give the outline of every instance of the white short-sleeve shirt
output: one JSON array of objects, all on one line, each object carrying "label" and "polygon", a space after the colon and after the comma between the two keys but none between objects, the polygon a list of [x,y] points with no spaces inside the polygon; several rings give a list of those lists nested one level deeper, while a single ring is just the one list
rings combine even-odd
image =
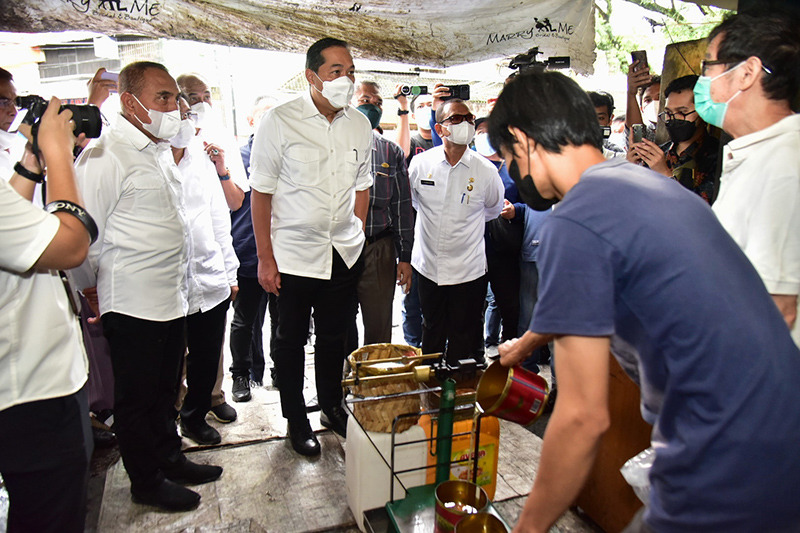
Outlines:
[{"label": "white short-sleeve shirt", "polygon": [[59,227],[58,218],[39,209],[23,198],[4,181],[0,180],[0,286],[0,382],[0,410],[24,403],[65,396],[77,392],[87,380],[88,364],[82,344],[79,322],[71,310],[65,289],[57,272],[46,271],[38,272],[31,269],[54,237]]},{"label": "white short-sleeve shirt", "polygon": [[504,186],[496,168],[490,161],[468,148],[454,167],[446,161],[444,147],[440,145],[417,155],[413,158],[409,170],[409,178],[412,196],[412,204],[417,211],[411,264],[422,275],[440,285],[451,285],[473,281],[487,272],[484,237],[485,222],[498,217],[504,204]]},{"label": "white short-sleeve shirt", "polygon": [[330,279],[332,266],[332,248],[337,251],[348,267],[352,267],[360,255],[365,240],[361,222],[355,215],[355,192],[368,190],[372,184],[371,170],[372,134],[369,121],[363,114],[349,106],[339,111],[331,123],[318,111],[309,93],[270,109],[260,121],[252,147],[250,174],[250,186],[258,192],[272,195],[272,212],[271,231],[273,251],[279,272],[320,279]]},{"label": "white short-sleeve shirt", "polygon": [[[720,193],[713,206],[713,210],[724,227],[743,250],[760,275],[769,293],[779,295],[800,295],[800,115],[794,114],[763,130],[737,138],[725,146],[723,156],[723,170],[720,180]],[[792,334],[795,343],[800,347],[800,318],[795,322]],[[797,310],[800,315],[800,296]]]}]

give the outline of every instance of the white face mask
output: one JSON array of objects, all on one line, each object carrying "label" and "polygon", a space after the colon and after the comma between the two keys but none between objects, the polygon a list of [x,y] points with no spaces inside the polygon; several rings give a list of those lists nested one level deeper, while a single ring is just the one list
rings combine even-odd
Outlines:
[{"label": "white face mask", "polygon": [[496,154],[496,150],[492,146],[490,143],[488,133],[477,133],[474,138],[476,151],[480,154],[485,157],[489,157]]},{"label": "white face mask", "polygon": [[151,121],[149,124],[146,124],[136,117],[142,125],[143,129],[158,139],[168,140],[175,136],[179,132],[181,125],[180,111],[176,110],[168,112],[162,112],[146,108],[138,99],[135,95],[132,95],[142,108],[146,110]]},{"label": "white face mask", "polygon": [[180,124],[180,129],[177,134],[170,139],[171,146],[181,149],[187,147],[194,136],[196,131],[194,122],[190,119],[183,119]]},{"label": "white face mask", "polygon": [[17,133],[13,133],[0,129],[0,150],[7,150],[13,147],[17,140]]},{"label": "white face mask", "polygon": [[424,107],[419,107],[415,110],[414,114],[415,120],[419,129],[430,130],[430,123],[433,111],[431,107],[426,106]]},{"label": "white face mask", "polygon": [[348,105],[352,98],[354,93],[354,82],[347,76],[342,76],[332,81],[322,81],[315,72],[315,76],[323,83],[323,88],[321,92],[312,85],[322,96],[326,98],[332,107],[336,109],[341,109]]},{"label": "white face mask", "polygon": [[652,124],[656,124],[658,120],[658,108],[659,102],[654,100],[648,103],[643,107],[642,114],[642,118],[646,121]]},{"label": "white face mask", "polygon": [[197,117],[195,123],[195,127],[201,129],[206,126],[208,126],[213,112],[211,105],[206,102],[202,101],[194,104],[190,107],[191,111],[195,113]]},{"label": "white face mask", "polygon": [[445,126],[449,131],[451,135],[444,137],[457,145],[468,145],[473,140],[475,132],[475,126],[465,120],[459,124]]}]

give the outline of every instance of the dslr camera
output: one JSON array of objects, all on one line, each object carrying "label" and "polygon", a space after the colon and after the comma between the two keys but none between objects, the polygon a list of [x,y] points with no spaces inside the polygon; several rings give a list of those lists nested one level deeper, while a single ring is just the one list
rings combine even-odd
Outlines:
[{"label": "dslr camera", "polygon": [[[72,110],[72,119],[75,124],[73,133],[77,137],[82,133],[89,138],[96,138],[100,136],[102,127],[102,121],[99,108],[93,105],[77,105],[67,104],[61,106],[60,111],[67,109]],[[21,109],[27,109],[27,113],[22,120],[23,124],[30,125],[32,134],[35,140],[38,129],[38,124],[48,105],[48,101],[37,95],[28,95],[16,97],[16,106]]]},{"label": "dslr camera", "polygon": [[536,46],[526,52],[516,56],[509,62],[509,68],[513,69],[517,69],[519,73],[530,71],[543,71],[546,69],[565,69],[570,68],[570,56],[555,56],[541,61],[537,60],[537,56],[541,53]]}]

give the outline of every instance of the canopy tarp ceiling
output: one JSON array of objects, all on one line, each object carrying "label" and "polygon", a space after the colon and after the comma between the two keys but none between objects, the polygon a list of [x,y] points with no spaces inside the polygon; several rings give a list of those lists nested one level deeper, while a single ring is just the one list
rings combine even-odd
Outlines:
[{"label": "canopy tarp ceiling", "polygon": [[569,56],[575,71],[590,74],[594,60],[594,23],[593,0],[469,0],[447,1],[415,0],[294,0],[28,0],[5,2],[0,14],[0,31],[37,33],[70,30],[89,30],[109,35],[134,34],[303,53],[318,38],[329,36],[345,39],[360,57],[400,61],[415,64],[445,66],[513,55],[537,45],[544,56]]}]

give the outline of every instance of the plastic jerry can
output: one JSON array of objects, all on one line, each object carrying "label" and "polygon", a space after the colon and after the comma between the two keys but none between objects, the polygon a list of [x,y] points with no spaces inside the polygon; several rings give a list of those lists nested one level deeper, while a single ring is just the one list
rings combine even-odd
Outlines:
[{"label": "plastic jerry can", "polygon": [[[499,453],[500,422],[498,418],[491,416],[483,416],[481,420],[477,484],[482,487],[490,499],[494,498],[497,482],[497,469]],[[474,458],[474,443],[472,439],[474,419],[454,421],[451,454],[451,461],[455,461]],[[434,484],[436,479],[436,448],[437,424],[436,419],[428,415],[422,415],[418,423],[424,431],[426,438],[435,439],[425,443],[425,454],[427,458],[426,484]],[[450,479],[459,479],[471,482],[470,471],[471,463],[451,464]],[[464,435],[455,436],[461,433],[468,433]]]},{"label": "plastic jerry can", "polygon": [[[348,420],[345,456],[347,501],[361,531],[366,531],[363,521],[364,511],[382,507],[390,500],[391,433],[365,431],[352,415]],[[426,434],[418,424],[403,432],[395,435],[395,452],[394,467],[396,472],[420,467],[420,470],[405,473],[398,476],[406,488],[426,485],[426,462],[427,444],[424,440]],[[402,500],[405,496],[403,486],[394,478],[394,500]],[[402,446],[396,445],[412,441],[421,441],[416,443]]]}]

